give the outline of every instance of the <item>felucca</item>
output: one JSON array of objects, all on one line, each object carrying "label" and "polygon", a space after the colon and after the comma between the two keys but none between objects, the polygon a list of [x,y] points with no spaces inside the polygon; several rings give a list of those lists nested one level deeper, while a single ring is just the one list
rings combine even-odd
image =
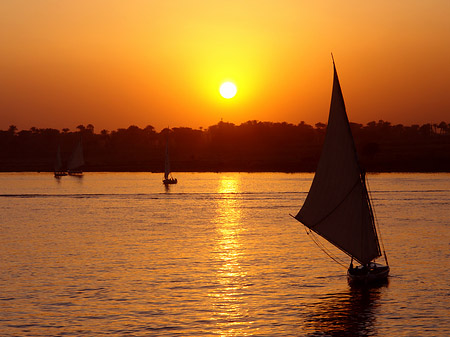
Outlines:
[{"label": "felucca", "polygon": [[[360,166],[346,111],[335,63],[333,58],[334,77],[329,117],[324,143],[316,172],[305,202],[295,218],[307,227],[307,232],[319,235],[351,257],[350,268],[349,266],[347,274],[349,282],[369,282],[386,280],[390,271],[385,252],[381,252],[379,236],[367,187],[365,172]],[[386,265],[373,262],[384,254]],[[353,260],[362,264],[353,268]]]},{"label": "felucca", "polygon": [[66,176],[68,174],[62,169],[62,165],[61,152],[60,145],[58,145],[55,163],[54,170],[54,177],[57,178],[58,178],[62,176]]},{"label": "felucca", "polygon": [[177,184],[177,179],[172,177],[170,169],[169,149],[168,143],[168,139],[166,140],[165,159],[165,170],[164,175],[163,184],[167,185],[172,184]]}]

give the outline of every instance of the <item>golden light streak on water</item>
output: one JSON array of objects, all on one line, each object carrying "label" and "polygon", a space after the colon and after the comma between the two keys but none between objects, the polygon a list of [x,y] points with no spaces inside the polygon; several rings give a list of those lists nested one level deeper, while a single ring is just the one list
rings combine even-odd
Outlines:
[{"label": "golden light streak on water", "polygon": [[216,226],[216,235],[215,246],[213,250],[214,257],[218,262],[219,267],[216,271],[217,280],[220,286],[209,294],[212,299],[214,311],[216,314],[216,325],[221,336],[246,336],[244,325],[248,328],[249,323],[247,319],[248,315],[248,310],[246,309],[242,290],[245,286],[245,279],[247,274],[243,269],[240,262],[243,252],[241,236],[245,231],[241,219],[241,201],[235,196],[240,193],[240,175],[225,175],[220,178],[217,192],[222,196],[217,201],[216,218],[214,219]]}]

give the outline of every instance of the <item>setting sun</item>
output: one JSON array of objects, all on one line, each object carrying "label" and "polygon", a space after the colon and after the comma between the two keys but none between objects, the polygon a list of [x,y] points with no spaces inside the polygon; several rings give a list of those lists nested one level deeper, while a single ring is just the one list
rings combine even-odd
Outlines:
[{"label": "setting sun", "polygon": [[221,85],[219,90],[222,97],[229,99],[235,96],[237,92],[237,89],[235,84],[231,82],[226,82]]},{"label": "setting sun", "polygon": [[311,125],[327,121],[331,72],[330,51],[335,56],[346,98],[353,105],[348,107],[351,121],[363,124],[380,120],[403,125],[447,122],[450,105],[447,94],[450,83],[450,31],[449,27],[450,0],[438,0],[405,2],[393,1],[346,3],[327,1],[326,7],[320,2],[288,1],[243,1],[237,7],[234,1],[181,0],[175,1],[134,1],[132,5],[119,1],[92,0],[79,2],[46,0],[27,1],[2,0],[0,4],[0,70],[0,129],[8,129],[11,124],[20,129],[41,128],[72,129],[81,124],[93,124],[97,130],[113,130],[133,125],[141,127],[152,126],[158,131],[170,126],[197,128],[210,126],[222,119],[237,125],[252,120],[298,124],[302,121]]}]

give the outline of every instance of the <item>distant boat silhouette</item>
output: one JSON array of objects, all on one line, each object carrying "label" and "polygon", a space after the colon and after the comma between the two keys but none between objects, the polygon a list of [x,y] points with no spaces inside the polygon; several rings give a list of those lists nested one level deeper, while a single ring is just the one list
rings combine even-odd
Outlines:
[{"label": "distant boat silhouette", "polygon": [[60,145],[58,145],[55,163],[54,170],[54,176],[57,177],[65,176],[68,174],[62,169],[62,165],[61,154]]},{"label": "distant boat silhouette", "polygon": [[172,175],[170,169],[169,149],[168,143],[168,139],[166,139],[165,159],[165,170],[164,175],[163,184],[167,185],[172,184],[177,184],[177,179],[172,177]]},{"label": "distant boat silhouette", "polygon": [[[348,119],[336,69],[333,58],[334,77],[331,102],[328,123],[325,139],[317,169],[311,186],[305,201],[295,218],[309,229],[309,233],[314,235],[313,231],[321,236],[351,257],[350,266],[347,273],[349,282],[366,282],[386,280],[390,271],[385,253],[383,248],[386,266],[372,261],[382,255],[369,194],[367,189],[365,172],[359,165],[357,154]],[[353,259],[359,262],[361,266],[353,267]]]},{"label": "distant boat silhouette", "polygon": [[79,176],[83,174],[82,167],[85,164],[84,160],[82,144],[81,138],[74,150],[67,166],[69,175],[77,175]]}]

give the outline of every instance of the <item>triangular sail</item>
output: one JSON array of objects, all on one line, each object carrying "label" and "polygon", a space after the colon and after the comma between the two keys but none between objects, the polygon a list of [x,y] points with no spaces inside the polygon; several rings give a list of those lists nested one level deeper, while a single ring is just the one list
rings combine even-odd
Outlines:
[{"label": "triangular sail", "polygon": [[333,89],[327,130],[320,160],[309,192],[303,206],[295,217],[299,221],[360,262],[364,264],[381,255],[369,199],[365,184],[364,177],[359,166],[355,147],[335,66],[333,60],[334,74]]},{"label": "triangular sail", "polygon": [[83,153],[82,144],[81,140],[80,140],[72,155],[68,164],[68,170],[74,170],[78,169],[82,166],[84,165],[84,158]]},{"label": "triangular sail", "polygon": [[165,168],[164,179],[168,179],[170,172],[170,167],[169,154],[168,139],[166,142],[165,160]]}]

